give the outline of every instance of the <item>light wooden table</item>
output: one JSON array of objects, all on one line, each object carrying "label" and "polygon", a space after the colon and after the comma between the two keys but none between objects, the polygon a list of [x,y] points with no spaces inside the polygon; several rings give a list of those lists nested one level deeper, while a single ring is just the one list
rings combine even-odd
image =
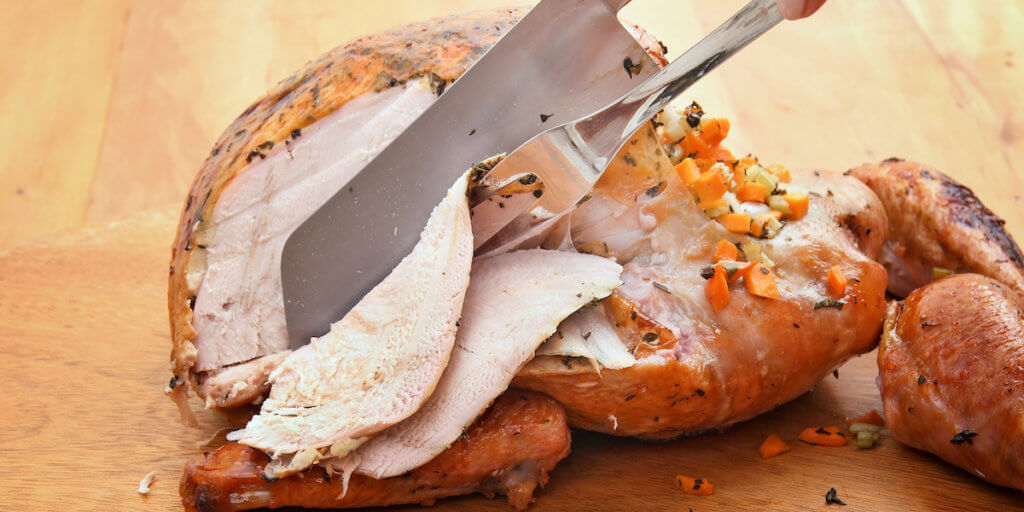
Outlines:
[{"label": "light wooden table", "polygon": [[[346,40],[396,24],[457,11],[505,5],[509,0],[377,0],[267,1],[45,0],[37,2],[6,2],[0,22],[0,166],[0,250],[61,230],[126,217],[140,210],[176,206],[219,132],[257,96],[309,59]],[[695,87],[692,94],[710,111],[724,113],[733,119],[732,147],[791,165],[840,169],[894,155],[923,160],[964,180],[1020,234],[1024,232],[1022,209],[1024,139],[1024,2],[1011,0],[832,0],[812,19],[784,25],[770,33]],[[634,0],[623,16],[643,23],[677,55],[744,2],[740,0]]]},{"label": "light wooden table", "polygon": [[[176,215],[192,177],[220,131],[258,95],[309,59],[353,37],[400,23],[468,9],[501,6],[502,0],[248,1],[49,0],[4,3],[0,20],[0,260],[0,472],[0,510],[174,510],[181,463],[225,421],[205,412],[201,430],[184,431],[162,394],[169,344],[164,306],[166,266]],[[691,94],[710,112],[733,119],[730,147],[791,165],[841,169],[895,155],[926,161],[962,180],[1007,221],[1011,232],[1024,238],[1024,2],[1007,0],[833,0],[814,18],[775,29],[695,87]],[[559,509],[570,496],[581,510],[614,503],[653,510],[809,509],[818,506],[829,481],[862,510],[876,510],[905,498],[908,510],[956,510],[969,497],[979,510],[1006,510],[1020,504],[1022,494],[997,489],[888,439],[877,452],[801,450],[762,464],[748,456],[769,429],[791,436],[809,422],[825,422],[878,405],[870,358],[861,358],[809,395],[769,415],[721,434],[654,446],[582,434],[536,508]],[[741,5],[743,0],[634,0],[624,14],[663,38],[674,56]],[[681,498],[666,485],[674,471],[719,475],[721,493],[709,499]],[[152,496],[144,499],[132,492],[140,477],[153,468],[161,472]],[[444,502],[459,510],[505,510],[505,505],[467,499]],[[915,479],[915,485],[892,483],[902,478]]]}]

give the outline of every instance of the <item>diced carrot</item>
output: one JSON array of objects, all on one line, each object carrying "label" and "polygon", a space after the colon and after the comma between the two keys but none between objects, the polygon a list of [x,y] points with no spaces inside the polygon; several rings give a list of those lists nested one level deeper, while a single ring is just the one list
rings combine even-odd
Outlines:
[{"label": "diced carrot", "polygon": [[768,436],[760,446],[758,450],[759,455],[765,459],[776,456],[789,451],[792,449],[790,445],[783,441],[780,437],[773,433]]},{"label": "diced carrot", "polygon": [[744,181],[746,174],[746,168],[735,163],[732,165],[733,175],[733,187],[739,187]]},{"label": "diced carrot", "polygon": [[809,444],[827,446],[844,446],[847,442],[847,438],[844,433],[834,426],[826,427],[810,427],[801,432],[798,439]]},{"label": "diced carrot", "polygon": [[718,162],[711,159],[705,158],[695,158],[694,161],[702,173],[708,170]]},{"label": "diced carrot", "polygon": [[[683,149],[683,155],[689,157],[699,156],[710,149],[706,142],[694,131],[690,131],[683,139],[680,143]],[[701,158],[705,158],[702,155]]]},{"label": "diced carrot", "polygon": [[724,198],[720,198],[715,200],[709,201],[702,201],[698,203],[698,206],[704,210],[709,210],[715,208],[727,207],[727,203]]},{"label": "diced carrot", "polygon": [[737,199],[742,202],[746,202],[747,201],[764,203],[767,192],[766,186],[762,184],[753,182],[741,182],[736,191]]},{"label": "diced carrot", "polygon": [[735,244],[723,239],[718,242],[712,257],[712,262],[716,263],[723,260],[736,260],[738,256],[738,249]]},{"label": "diced carrot", "polygon": [[719,162],[733,162],[736,160],[731,151],[723,147],[720,146],[712,148],[708,148],[697,153],[697,158],[709,158]]},{"label": "diced carrot", "polygon": [[706,479],[702,478],[693,478],[683,475],[676,475],[676,485],[687,494],[698,495],[709,495],[714,493],[714,487],[712,483]]},{"label": "diced carrot", "polygon": [[792,213],[786,217],[796,220],[805,216],[809,208],[809,196],[805,193],[786,193],[783,197],[788,204]]},{"label": "diced carrot", "polygon": [[717,217],[717,219],[729,232],[745,234],[749,232],[751,224],[750,214],[745,213],[729,213]]},{"label": "diced carrot", "polygon": [[729,291],[728,286],[725,269],[720,265],[714,266],[714,274],[708,281],[705,292],[707,297],[712,305],[715,312],[718,313],[728,305],[730,301]]},{"label": "diced carrot", "polygon": [[702,203],[716,200],[722,197],[728,189],[724,176],[719,168],[712,168],[701,175],[693,185]]},{"label": "diced carrot", "polygon": [[844,275],[841,268],[838,266],[832,266],[828,272],[827,277],[827,282],[830,289],[837,295],[841,296],[845,294],[847,284],[847,280]]},{"label": "diced carrot", "polygon": [[749,262],[744,265],[737,268],[739,269],[732,275],[728,278],[728,282],[733,282],[737,281],[749,273],[752,268],[757,265],[757,262]]},{"label": "diced carrot", "polygon": [[758,160],[753,157],[744,157],[737,160],[736,167],[744,169],[744,171],[753,165],[758,164]]},{"label": "diced carrot", "polygon": [[846,424],[861,423],[866,423],[878,426],[884,426],[884,420],[876,410],[871,410],[871,411],[857,418],[846,419]]},{"label": "diced carrot", "polygon": [[757,263],[747,274],[744,279],[747,291],[752,295],[770,299],[779,299],[779,294],[774,275],[770,270],[759,263]]},{"label": "diced carrot", "polygon": [[750,232],[753,236],[760,237],[764,234],[764,228],[774,217],[770,212],[763,212],[754,216],[754,217],[751,223]]},{"label": "diced carrot", "polygon": [[684,158],[679,164],[675,166],[675,170],[684,183],[691,185],[695,183],[700,177],[701,171],[694,160],[690,158]]},{"label": "diced carrot", "polygon": [[792,178],[790,172],[788,168],[780,164],[773,164],[768,166],[767,166],[766,170],[774,175],[778,178],[780,182],[790,182]]},{"label": "diced carrot", "polygon": [[771,210],[771,211],[767,213],[771,214],[776,220],[781,220],[783,216],[783,213],[777,210]]},{"label": "diced carrot", "polygon": [[716,146],[722,142],[728,135],[730,127],[730,122],[724,118],[712,118],[702,122],[700,126],[701,138],[710,146]]}]

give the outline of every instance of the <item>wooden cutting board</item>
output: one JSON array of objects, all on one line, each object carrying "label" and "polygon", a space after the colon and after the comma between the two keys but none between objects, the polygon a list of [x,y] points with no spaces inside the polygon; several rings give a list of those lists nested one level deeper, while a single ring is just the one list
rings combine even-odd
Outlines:
[{"label": "wooden cutting board", "polygon": [[[0,510],[181,510],[177,487],[185,460],[220,443],[229,422],[213,413],[197,409],[201,428],[188,430],[179,423],[175,407],[161,394],[168,380],[169,337],[165,301],[169,246],[177,215],[172,211],[139,215],[121,222],[71,233],[0,255],[0,434]],[[576,431],[571,455],[558,466],[531,510],[603,511],[610,510],[686,511],[780,510],[822,510],[838,506],[824,504],[824,494],[833,486],[849,506],[842,510],[981,511],[1024,510],[1024,493],[992,486],[927,454],[904,447],[884,431],[879,446],[873,449],[811,447],[794,440],[801,429],[813,425],[830,425],[880,407],[873,353],[851,361],[811,392],[770,413],[722,432],[655,444]],[[441,500],[433,511],[510,510],[506,503],[477,496]],[[676,473],[707,478],[717,486],[713,496],[687,496],[673,486]],[[762,439],[773,431],[794,445],[793,452],[762,461],[755,452]],[[154,469],[159,477],[148,497],[135,493],[140,479]],[[416,507],[397,507],[388,510],[420,510]]]}]

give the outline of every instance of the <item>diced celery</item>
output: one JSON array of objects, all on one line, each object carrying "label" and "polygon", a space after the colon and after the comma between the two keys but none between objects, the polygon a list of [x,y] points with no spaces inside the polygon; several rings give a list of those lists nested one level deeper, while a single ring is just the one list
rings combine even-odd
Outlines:
[{"label": "diced celery", "polygon": [[778,195],[769,196],[768,203],[769,207],[773,210],[775,210],[788,215],[793,213],[788,203],[782,196]]},{"label": "diced celery", "polygon": [[741,248],[747,261],[759,261],[761,254],[761,245],[757,242],[753,241],[741,244]]},{"label": "diced celery", "polygon": [[879,432],[882,427],[868,423],[854,422],[856,423],[851,424],[850,429],[851,432]]}]

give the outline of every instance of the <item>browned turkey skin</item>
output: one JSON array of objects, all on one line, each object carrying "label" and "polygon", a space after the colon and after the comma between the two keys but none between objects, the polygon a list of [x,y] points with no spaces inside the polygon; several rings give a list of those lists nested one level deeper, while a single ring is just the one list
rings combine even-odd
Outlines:
[{"label": "browned turkey skin", "polygon": [[343,478],[338,473],[329,478],[324,469],[318,466],[276,481],[268,481],[262,476],[269,458],[261,451],[232,442],[213,452],[198,457],[187,463],[180,489],[185,510],[205,512],[226,512],[266,508],[296,507],[317,508],[350,508],[417,503],[430,505],[438,498],[479,492],[491,496],[498,494],[506,495],[514,508],[523,509],[531,502],[534,490],[548,481],[547,473],[570,452],[570,434],[562,407],[549,398],[537,393],[512,389],[504,394],[466,431],[465,435],[428,463],[402,476],[379,480],[361,475],[352,475],[345,493]]},{"label": "browned turkey skin", "polygon": [[1024,490],[1024,300],[1006,285],[977,274],[961,274],[942,279],[915,290],[903,302],[891,304],[879,350],[878,361],[886,421],[894,436],[907,445],[930,452],[992,483]]},{"label": "browned turkey skin", "polygon": [[888,236],[879,259],[889,273],[889,292],[901,297],[931,281],[935,267],[959,273],[972,272],[992,277],[1019,291],[1024,291],[1024,256],[1016,243],[1004,228],[1004,221],[983,205],[970,189],[942,173],[920,163],[894,158],[876,164],[865,164],[847,172],[869,185],[884,205],[888,221]]}]

